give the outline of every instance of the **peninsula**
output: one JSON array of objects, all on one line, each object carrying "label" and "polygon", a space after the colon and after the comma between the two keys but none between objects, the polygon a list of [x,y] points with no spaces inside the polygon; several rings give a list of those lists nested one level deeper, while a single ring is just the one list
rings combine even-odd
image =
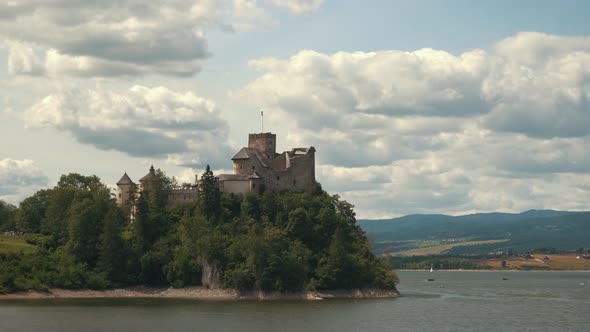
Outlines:
[{"label": "peninsula", "polygon": [[275,152],[275,135],[268,133],[250,134],[249,144],[233,156],[234,174],[214,175],[209,166],[195,183],[181,185],[153,165],[137,186],[126,173],[117,184],[118,190],[115,195],[98,177],[75,174],[63,175],[55,188],[42,190],[24,200],[3,226],[14,224],[13,238],[23,242],[20,250],[6,250],[0,253],[0,292],[9,294],[0,298],[71,297],[162,297],[260,299],[287,298],[314,299],[334,297],[395,297],[397,277],[386,259],[375,256],[362,228],[357,225],[353,205],[325,192],[315,180],[314,148],[297,148],[279,154]]}]

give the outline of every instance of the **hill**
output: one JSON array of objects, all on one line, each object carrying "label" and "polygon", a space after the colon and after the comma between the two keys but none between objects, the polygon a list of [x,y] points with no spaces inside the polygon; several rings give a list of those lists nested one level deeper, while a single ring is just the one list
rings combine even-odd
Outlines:
[{"label": "hill", "polygon": [[390,262],[373,254],[370,243],[356,221],[353,206],[335,195],[330,195],[318,187],[312,192],[253,192],[242,195],[222,195],[208,166],[201,179],[198,201],[180,205],[167,205],[166,185],[173,180],[158,170],[142,184],[142,193],[126,205],[118,206],[106,185],[98,177],[73,174],[63,175],[55,188],[39,191],[22,202],[17,209],[11,207],[0,221],[0,227],[16,227],[16,233],[28,233],[22,238],[0,237],[0,293],[21,290],[45,290],[49,288],[78,289],[89,288],[98,289],[137,286],[168,287],[202,286],[212,289],[220,288],[258,292],[288,292],[366,289],[385,289],[395,291],[396,275],[391,270]]},{"label": "hill", "polygon": [[460,243],[468,241],[508,240],[503,242],[470,245],[454,246],[445,252],[453,254],[479,254],[494,251],[507,251],[511,249],[518,251],[531,251],[537,248],[554,248],[567,251],[590,247],[590,212],[579,212],[544,210],[532,210],[521,213],[487,213],[459,216],[437,215],[410,215],[398,218],[382,220],[359,220],[359,224],[373,239],[375,252],[381,254],[385,250],[395,253],[415,249]]}]

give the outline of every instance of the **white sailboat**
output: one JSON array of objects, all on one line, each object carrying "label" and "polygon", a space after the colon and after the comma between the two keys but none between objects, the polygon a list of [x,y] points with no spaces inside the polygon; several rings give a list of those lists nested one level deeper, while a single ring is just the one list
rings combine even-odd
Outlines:
[{"label": "white sailboat", "polygon": [[[430,272],[431,274],[434,270],[433,271],[433,266],[431,263]],[[434,278],[428,278],[427,281],[434,281]]]}]

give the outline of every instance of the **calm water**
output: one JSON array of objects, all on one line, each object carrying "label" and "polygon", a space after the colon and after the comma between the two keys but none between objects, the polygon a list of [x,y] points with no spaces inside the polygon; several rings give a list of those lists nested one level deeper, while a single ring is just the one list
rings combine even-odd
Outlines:
[{"label": "calm water", "polygon": [[[0,331],[146,331],[302,331],[590,331],[590,273],[570,272],[433,272],[399,272],[402,282],[398,287],[404,296],[397,299],[369,300],[330,300],[311,302],[286,301],[282,302],[209,302],[153,299],[97,300],[58,300],[0,301]],[[424,281],[433,275],[434,282]]]}]

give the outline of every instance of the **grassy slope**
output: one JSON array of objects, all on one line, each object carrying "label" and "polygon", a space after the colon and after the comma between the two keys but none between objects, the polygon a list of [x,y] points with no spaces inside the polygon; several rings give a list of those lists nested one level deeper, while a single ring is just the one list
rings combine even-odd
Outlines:
[{"label": "grassy slope", "polygon": [[34,252],[36,248],[32,245],[25,242],[25,241],[22,237],[18,237],[10,236],[0,235],[0,253],[8,253],[19,252],[21,251],[25,253],[29,253]]},{"label": "grassy slope", "polygon": [[468,246],[499,243],[509,241],[506,239],[502,239],[500,240],[494,240],[472,241],[458,242],[456,243],[440,245],[409,250],[394,253],[393,255],[406,256],[415,256],[434,255],[443,254],[447,252],[451,249],[455,247],[464,246]]},{"label": "grassy slope", "polygon": [[[576,259],[577,255],[572,254],[564,255],[546,255],[550,258],[547,262],[543,261],[545,255],[535,254],[533,259],[527,259],[520,257],[506,257],[507,263],[506,269],[539,269],[562,270],[590,270],[590,259],[582,259],[584,258]],[[502,268],[501,263],[503,259],[500,258],[496,259],[479,260],[478,263],[484,265],[490,266],[491,268],[498,269]]]}]

